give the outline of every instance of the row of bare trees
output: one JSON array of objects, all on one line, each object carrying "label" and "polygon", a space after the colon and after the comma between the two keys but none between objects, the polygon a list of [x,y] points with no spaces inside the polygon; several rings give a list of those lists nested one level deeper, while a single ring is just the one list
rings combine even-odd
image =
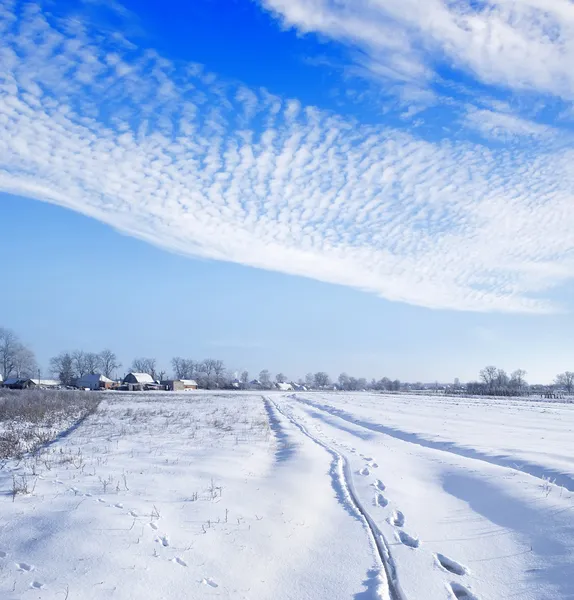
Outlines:
[{"label": "row of bare trees", "polygon": [[209,358],[199,361],[177,357],[173,357],[172,362],[173,375],[177,379],[189,379],[197,381],[200,386],[209,389],[227,387],[230,383],[233,377],[231,373],[227,370],[223,361],[218,359]]},{"label": "row of bare trees", "polygon": [[116,375],[117,370],[121,365],[115,353],[108,349],[97,352],[99,353],[76,350],[72,352],[63,352],[54,357],[50,361],[50,370],[54,376],[58,377],[59,381],[64,385],[69,386],[74,385],[76,379],[92,374],[101,374],[111,379]]}]

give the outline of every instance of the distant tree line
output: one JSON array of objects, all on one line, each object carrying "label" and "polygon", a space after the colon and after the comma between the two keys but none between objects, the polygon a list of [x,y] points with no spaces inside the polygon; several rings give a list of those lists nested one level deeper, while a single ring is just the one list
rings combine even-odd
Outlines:
[{"label": "distant tree line", "polygon": [[[172,374],[160,368],[155,358],[141,357],[133,360],[129,369],[134,372],[147,373],[157,382],[169,378],[195,380],[201,388],[209,389],[238,388],[272,389],[278,384],[290,383],[300,387],[319,390],[334,389],[345,391],[373,390],[378,391],[422,390],[430,388],[421,383],[405,384],[387,377],[368,380],[363,377],[353,377],[343,371],[334,382],[326,371],[310,372],[295,381],[279,371],[274,377],[268,369],[261,370],[256,378],[251,379],[247,370],[238,374],[228,369],[222,360],[211,358],[200,360],[175,357],[171,360]],[[445,386],[450,390],[476,395],[518,396],[532,392],[574,394],[574,371],[566,371],[557,375],[553,383],[547,386],[529,385],[526,379],[526,370],[516,369],[509,374],[503,369],[490,365],[481,369],[478,380],[462,385],[457,378],[453,385]],[[116,379],[121,365],[116,354],[110,348],[97,352],[88,352],[83,350],[65,351],[50,359],[50,373],[66,386],[73,386],[76,380],[88,374],[101,374],[110,379]],[[24,379],[37,377],[40,372],[34,353],[12,330],[0,326],[0,374],[4,380],[13,377]]]},{"label": "distant tree line", "polygon": [[56,356],[50,359],[50,371],[63,385],[70,386],[74,385],[76,380],[85,376],[85,375],[100,374],[110,379],[114,377],[121,364],[118,360],[116,354],[109,349],[105,349],[98,353],[92,352],[86,352],[82,350],[76,350],[72,352],[63,352]]}]

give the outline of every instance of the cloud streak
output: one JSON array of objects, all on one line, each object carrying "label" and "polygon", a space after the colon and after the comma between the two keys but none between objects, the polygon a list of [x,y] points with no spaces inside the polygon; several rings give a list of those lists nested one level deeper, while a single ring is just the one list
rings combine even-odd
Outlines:
[{"label": "cloud streak", "polygon": [[418,83],[435,79],[441,66],[448,65],[471,73],[484,83],[499,85],[518,90],[531,90],[557,95],[570,101],[574,100],[574,74],[570,66],[574,63],[574,4],[569,0],[293,0],[260,0],[261,4],[280,18],[285,26],[295,28],[304,33],[319,33],[362,49],[360,62],[374,74],[394,80]]},{"label": "cloud streak", "polygon": [[358,288],[392,300],[433,308],[482,311],[549,312],[557,309],[548,292],[574,276],[574,200],[573,151],[549,147],[538,134],[525,151],[461,141],[427,141],[395,128],[365,125],[262,91],[226,83],[197,65],[175,65],[149,50],[141,50],[120,36],[104,37],[76,19],[54,20],[32,5],[6,4],[0,11],[0,190],[57,204],[96,218],[127,234],[181,254],[234,262]]}]

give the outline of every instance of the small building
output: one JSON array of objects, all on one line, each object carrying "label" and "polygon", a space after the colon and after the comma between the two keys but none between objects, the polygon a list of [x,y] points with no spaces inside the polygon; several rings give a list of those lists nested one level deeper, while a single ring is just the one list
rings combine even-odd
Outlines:
[{"label": "small building", "polygon": [[58,388],[61,384],[58,380],[45,379],[23,378],[11,377],[5,380],[3,384],[6,387],[10,389],[26,389],[37,388],[41,389]]},{"label": "small building", "polygon": [[160,383],[162,388],[168,391],[180,391],[193,390],[198,389],[198,385],[195,380],[179,379],[171,379],[169,380],[162,380]]},{"label": "small building", "polygon": [[278,382],[275,384],[278,390],[283,391],[293,391],[293,387],[290,383],[282,382]]},{"label": "small building", "polygon": [[109,389],[113,386],[114,382],[110,379],[101,374],[89,374],[77,379],[76,382],[76,386],[82,389],[98,390],[103,389]]}]

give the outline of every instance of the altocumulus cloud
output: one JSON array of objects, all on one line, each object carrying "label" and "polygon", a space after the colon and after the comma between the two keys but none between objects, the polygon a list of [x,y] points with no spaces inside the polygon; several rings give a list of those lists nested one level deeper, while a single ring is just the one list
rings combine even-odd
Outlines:
[{"label": "altocumulus cloud", "polygon": [[366,125],[256,89],[229,84],[197,65],[174,65],[152,51],[140,49],[118,34],[105,35],[75,18],[56,20],[36,5],[4,2],[0,14],[0,190],[64,206],[100,220],[122,231],[176,252],[244,264],[360,288],[390,299],[428,307],[485,311],[548,312],[556,309],[549,296],[550,289],[573,278],[573,151],[552,149],[536,131],[529,144],[511,150],[458,140],[425,141],[405,131],[381,126]]}]

